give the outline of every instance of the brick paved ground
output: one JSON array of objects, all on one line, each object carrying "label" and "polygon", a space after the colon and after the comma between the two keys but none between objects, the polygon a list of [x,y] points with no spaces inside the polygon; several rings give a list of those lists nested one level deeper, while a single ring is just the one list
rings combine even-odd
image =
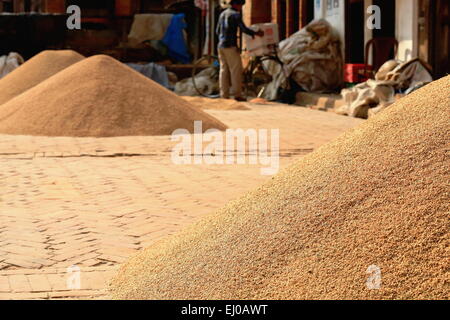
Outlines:
[{"label": "brick paved ground", "polygon": [[[260,165],[176,165],[171,162],[170,152],[175,143],[166,137],[76,138],[55,138],[0,135],[0,299],[107,299],[105,288],[116,267],[131,255],[162,237],[176,232],[181,228],[264,182],[269,177],[260,175]],[[281,168],[361,122],[360,120],[302,108],[283,106],[253,106],[251,111],[208,111],[232,128],[279,128],[281,144]],[[67,288],[67,280],[70,276],[66,269],[73,265],[81,268],[81,287],[75,291]]]}]

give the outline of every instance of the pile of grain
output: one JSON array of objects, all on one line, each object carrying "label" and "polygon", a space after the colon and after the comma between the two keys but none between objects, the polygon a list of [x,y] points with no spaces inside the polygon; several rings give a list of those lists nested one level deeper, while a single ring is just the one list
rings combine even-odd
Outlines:
[{"label": "pile of grain", "polygon": [[254,98],[249,101],[251,103],[265,105],[272,104],[272,103],[268,101],[269,100],[262,98],[257,98],[259,97],[255,98]]},{"label": "pile of grain", "polygon": [[123,64],[107,56],[99,55],[84,60],[71,66],[3,105],[0,109],[0,133],[21,135],[99,137],[149,135],[167,135],[179,128],[187,129],[192,133],[195,120],[203,121],[203,130],[214,128],[223,130],[227,127],[219,121],[186,102],[173,93]]},{"label": "pile of grain", "polygon": [[0,105],[6,102],[40,83],[73,64],[80,61],[85,58],[76,52],[71,50],[66,50],[54,51],[50,50],[41,52],[26,62],[18,68],[0,80]]},{"label": "pile of grain", "polygon": [[[449,298],[449,198],[449,158],[450,134],[449,121],[450,107],[449,102],[450,76],[429,85],[397,102],[380,115],[307,156],[255,191],[248,194],[176,235],[167,238],[153,245],[123,265],[110,285],[114,298],[185,299],[388,299]],[[380,289],[369,290],[366,281],[373,277],[369,287],[375,288],[380,284]],[[381,284],[376,280],[381,275]]]},{"label": "pile of grain", "polygon": [[240,110],[242,111],[251,109],[242,103],[229,99],[224,99],[220,98],[214,99],[204,97],[190,96],[182,96],[183,99],[189,102],[193,105],[198,107],[202,109],[223,110]]}]

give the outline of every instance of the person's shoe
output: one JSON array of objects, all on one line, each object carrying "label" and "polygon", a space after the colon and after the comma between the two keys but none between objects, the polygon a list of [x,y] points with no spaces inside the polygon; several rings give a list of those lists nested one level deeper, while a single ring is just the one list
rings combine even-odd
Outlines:
[{"label": "person's shoe", "polygon": [[246,102],[247,100],[247,99],[240,97],[235,97],[235,100],[239,102]]}]

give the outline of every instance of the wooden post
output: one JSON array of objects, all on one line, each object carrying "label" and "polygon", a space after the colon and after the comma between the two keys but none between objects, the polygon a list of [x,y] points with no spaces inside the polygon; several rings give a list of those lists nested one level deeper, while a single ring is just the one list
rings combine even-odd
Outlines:
[{"label": "wooden post", "polygon": [[252,24],[253,24],[253,2],[254,1],[250,0],[248,1],[247,1],[243,9],[243,17],[242,17],[245,24],[248,26]]},{"label": "wooden post", "polygon": [[293,2],[297,0],[286,0],[286,37],[288,37],[294,33],[295,32],[294,19],[294,4]]},{"label": "wooden post", "polygon": [[138,1],[134,0],[115,0],[115,10],[116,16],[133,16],[138,10]]},{"label": "wooden post", "polygon": [[24,1],[22,0],[14,0],[13,3],[13,8],[14,12],[24,12],[25,10],[24,5]]},{"label": "wooden post", "polygon": [[307,25],[308,13],[308,6],[307,1],[309,0],[299,0],[299,30],[306,26]]},{"label": "wooden post", "polygon": [[65,0],[44,0],[43,3],[42,11],[48,13],[66,13],[66,5]]},{"label": "wooden post", "polygon": [[280,0],[273,0],[272,3],[272,23],[279,23],[280,17]]},{"label": "wooden post", "polygon": [[284,13],[281,12],[281,1],[283,0],[273,0],[272,3],[272,23],[274,23],[278,24],[280,39],[284,39],[285,37],[284,33],[285,31],[282,26],[284,25],[282,18],[284,14]]}]

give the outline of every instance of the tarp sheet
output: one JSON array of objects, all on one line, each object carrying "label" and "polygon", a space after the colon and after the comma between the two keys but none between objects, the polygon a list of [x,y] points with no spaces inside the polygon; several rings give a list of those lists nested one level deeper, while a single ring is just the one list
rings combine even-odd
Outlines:
[{"label": "tarp sheet", "polygon": [[165,67],[161,65],[154,63],[143,64],[127,63],[127,65],[149,78],[161,85],[165,87],[170,89],[169,79],[167,71]]},{"label": "tarp sheet", "polygon": [[191,59],[188,50],[186,43],[184,30],[185,30],[187,26],[185,20],[185,15],[182,13],[173,16],[170,24],[163,39],[162,40],[169,50],[169,56],[175,60],[185,64],[189,63]]}]

